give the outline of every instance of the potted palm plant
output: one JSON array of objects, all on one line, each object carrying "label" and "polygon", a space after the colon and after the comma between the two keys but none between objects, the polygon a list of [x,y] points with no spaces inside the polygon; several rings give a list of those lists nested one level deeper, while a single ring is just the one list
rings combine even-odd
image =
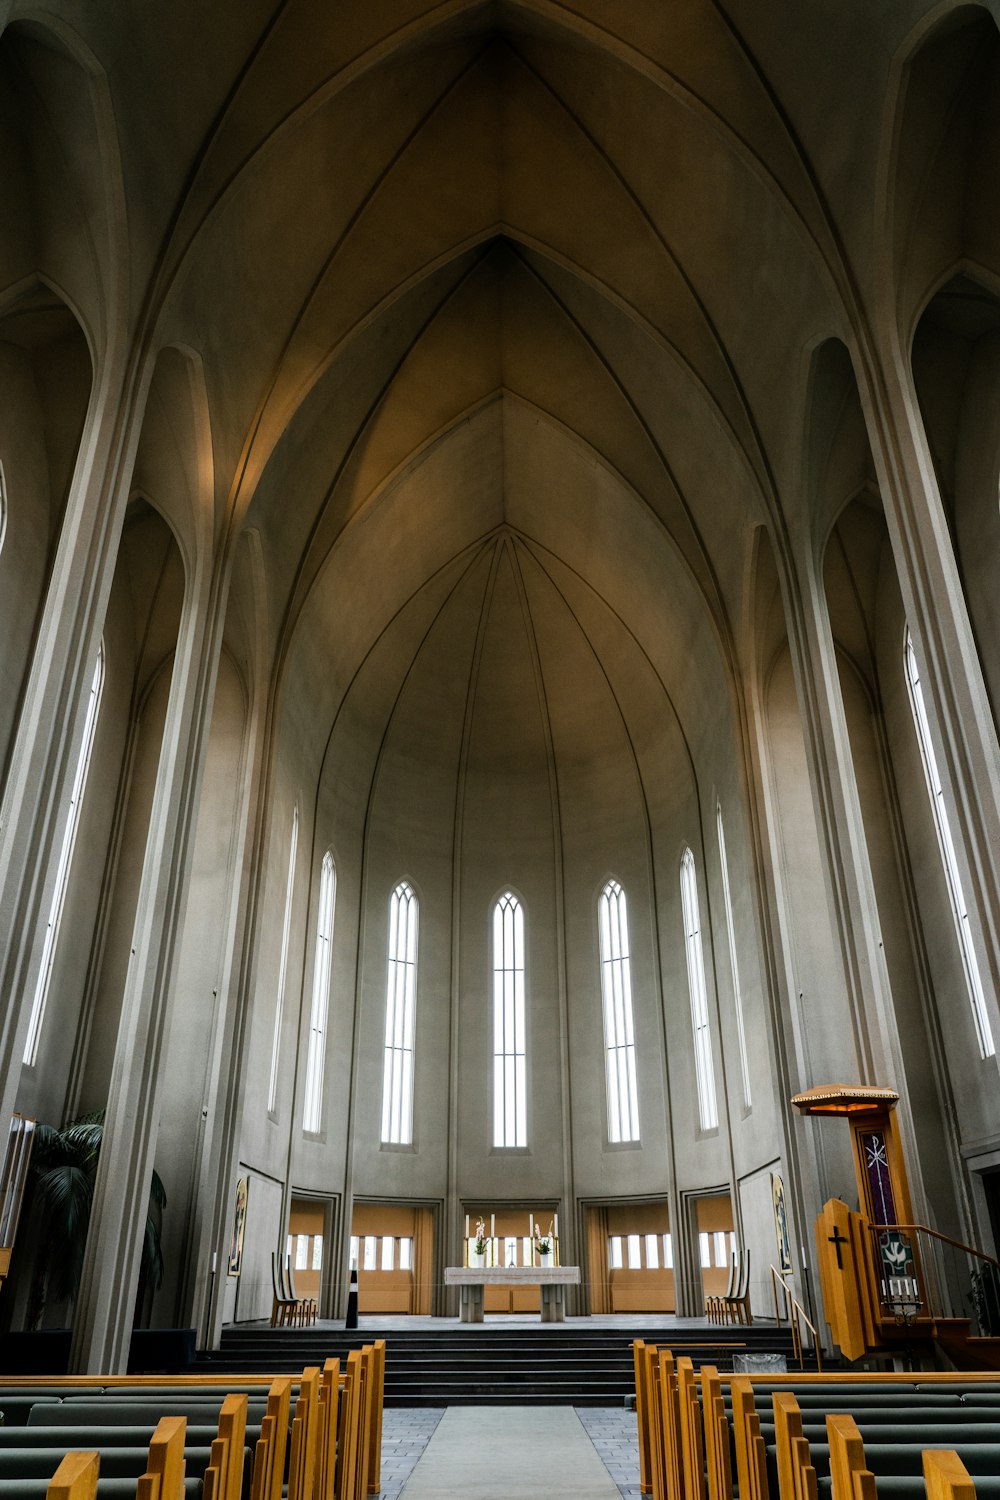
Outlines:
[{"label": "potted palm plant", "polygon": [[[104,1110],[99,1110],[58,1129],[44,1124],[37,1125],[29,1181],[38,1234],[28,1312],[28,1327],[37,1329],[48,1306],[74,1301],[79,1289],[104,1125]],[[163,1182],[154,1170],[150,1186],[150,1196],[140,1266],[139,1306],[146,1289],[158,1290],[163,1278],[163,1261],[158,1220],[167,1203]]]}]

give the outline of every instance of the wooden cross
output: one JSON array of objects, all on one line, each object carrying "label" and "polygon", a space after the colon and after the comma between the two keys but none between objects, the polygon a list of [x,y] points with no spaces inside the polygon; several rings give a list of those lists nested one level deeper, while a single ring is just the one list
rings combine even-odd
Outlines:
[{"label": "wooden cross", "polygon": [[828,1238],[828,1242],[834,1244],[835,1248],[838,1269],[843,1269],[843,1264],[841,1252],[841,1245],[848,1243],[848,1239],[840,1233],[839,1226],[835,1226],[834,1234]]}]

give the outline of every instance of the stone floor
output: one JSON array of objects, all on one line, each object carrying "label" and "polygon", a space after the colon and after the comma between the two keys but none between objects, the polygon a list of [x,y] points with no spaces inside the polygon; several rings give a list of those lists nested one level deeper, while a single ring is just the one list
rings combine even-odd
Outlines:
[{"label": "stone floor", "polygon": [[[601,1500],[616,1494],[626,1500],[639,1500],[639,1486],[636,1415],[618,1409],[516,1408],[451,1408],[449,1424],[410,1487],[408,1483],[445,1414],[445,1409],[385,1409],[383,1420],[381,1475],[381,1500],[460,1495],[466,1500],[484,1500],[516,1494],[523,1500],[532,1495],[586,1497]],[[592,1451],[577,1440],[590,1438]]]}]

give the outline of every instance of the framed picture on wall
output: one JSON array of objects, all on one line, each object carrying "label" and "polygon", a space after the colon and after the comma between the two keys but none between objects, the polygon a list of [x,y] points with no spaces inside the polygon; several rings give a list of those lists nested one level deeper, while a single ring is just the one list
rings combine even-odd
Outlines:
[{"label": "framed picture on wall", "polygon": [[792,1268],[783,1185],[780,1175],[771,1173],[773,1205],[778,1257],[778,1269],[784,1274],[791,1272]]},{"label": "framed picture on wall", "polygon": [[238,1180],[236,1187],[236,1200],[233,1227],[228,1264],[228,1276],[239,1277],[241,1270],[247,1210],[249,1178],[243,1177]]}]

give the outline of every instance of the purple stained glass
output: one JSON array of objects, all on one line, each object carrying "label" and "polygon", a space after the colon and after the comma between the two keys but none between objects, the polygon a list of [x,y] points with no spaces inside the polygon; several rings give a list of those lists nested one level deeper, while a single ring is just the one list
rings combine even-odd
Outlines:
[{"label": "purple stained glass", "polygon": [[879,1130],[866,1132],[860,1135],[860,1140],[867,1177],[873,1222],[883,1224],[895,1224],[896,1212],[887,1156],[887,1150],[884,1132]]}]

